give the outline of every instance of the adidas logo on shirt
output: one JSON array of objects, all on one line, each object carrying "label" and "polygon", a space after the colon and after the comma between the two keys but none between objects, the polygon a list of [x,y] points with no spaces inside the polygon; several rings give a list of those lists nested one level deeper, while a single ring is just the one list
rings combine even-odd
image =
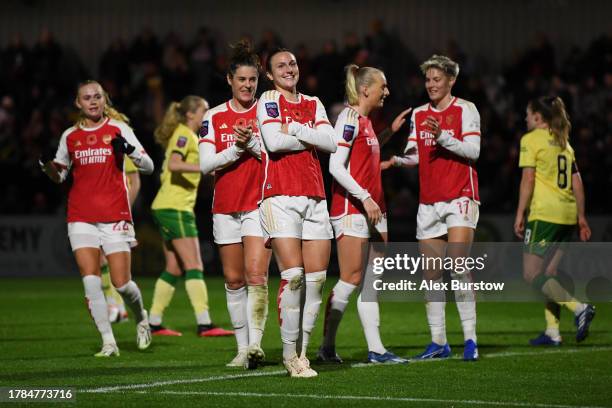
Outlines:
[{"label": "adidas logo on shirt", "polygon": [[226,123],[223,123],[220,127],[220,129],[227,129],[228,127]]}]

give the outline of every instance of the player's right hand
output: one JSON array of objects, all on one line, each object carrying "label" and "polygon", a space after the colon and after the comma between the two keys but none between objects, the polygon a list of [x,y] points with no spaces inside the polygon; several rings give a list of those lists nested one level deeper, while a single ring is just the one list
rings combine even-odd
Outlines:
[{"label": "player's right hand", "polygon": [[578,220],[579,236],[581,241],[584,242],[589,241],[591,237],[591,230],[586,218],[581,217],[580,216]]},{"label": "player's right hand", "polygon": [[379,223],[382,219],[382,213],[377,203],[370,197],[363,201],[364,208],[367,214],[367,218],[371,225],[375,225]]},{"label": "player's right hand", "polygon": [[524,215],[520,214],[522,215],[517,214],[515,219],[514,226],[514,232],[517,237],[521,239],[524,239],[524,231],[525,227],[524,222]]}]

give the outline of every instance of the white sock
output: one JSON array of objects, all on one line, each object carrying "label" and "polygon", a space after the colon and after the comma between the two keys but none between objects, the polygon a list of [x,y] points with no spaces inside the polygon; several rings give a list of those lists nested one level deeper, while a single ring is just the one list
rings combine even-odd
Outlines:
[{"label": "white sock", "polygon": [[304,271],[303,267],[296,267],[285,270],[281,272],[281,279],[278,296],[278,302],[281,338],[283,345],[283,360],[289,360],[296,356],[296,345],[300,328],[300,306],[301,290],[304,283]]},{"label": "white sock", "polygon": [[[464,335],[464,342],[470,339],[475,342],[477,341],[476,334],[476,302],[473,290],[454,290],[456,304],[461,321]],[[472,282],[471,273],[465,273],[461,274],[451,273],[451,278],[463,282]]]},{"label": "white sock", "polygon": [[249,344],[260,346],[268,314],[268,285],[248,285],[247,308],[247,316],[249,335]]},{"label": "white sock", "polygon": [[212,320],[210,316],[209,310],[204,310],[204,311],[196,315],[196,320],[198,325],[208,325],[212,324]]},{"label": "white sock", "polygon": [[552,340],[557,341],[561,341],[561,339],[560,332],[558,328],[548,328],[545,330],[545,334],[549,336]]},{"label": "white sock", "polygon": [[368,351],[372,351],[380,354],[384,354],[387,351],[382,343],[379,330],[380,318],[378,301],[366,302],[362,301],[362,294],[360,293],[357,300],[357,308],[368,346]]},{"label": "white sock", "polygon": [[[439,345],[445,345],[447,341],[445,323],[445,294],[443,290],[430,290],[425,293],[427,319],[429,324],[432,341],[433,342]],[[440,284],[444,281],[441,276],[439,279],[431,281]]]},{"label": "white sock", "polygon": [[134,315],[137,324],[144,319],[144,313],[143,302],[141,293],[136,283],[132,280],[131,280],[120,288],[116,288],[118,293],[120,294],[124,301],[124,302],[130,309]]},{"label": "white sock", "polygon": [[233,326],[238,349],[239,351],[244,350],[248,347],[249,341],[249,330],[247,320],[247,290],[245,286],[235,290],[229,289],[225,284],[226,294],[227,306],[231,321]]},{"label": "white sock", "polygon": [[103,344],[116,344],[108,314],[107,305],[102,287],[101,277],[93,275],[88,275],[82,278],[88,308],[96,326],[102,337]]},{"label": "white sock", "polygon": [[305,274],[306,288],[306,292],[303,315],[302,322],[302,332],[301,357],[306,357],[310,336],[315,325],[319,312],[322,301],[322,292],[326,277],[326,270]]},{"label": "white sock", "polygon": [[330,293],[327,303],[325,315],[324,332],[323,346],[327,348],[334,348],[336,335],[341,319],[349,301],[350,296],[356,288],[356,286],[346,282],[339,280]]}]

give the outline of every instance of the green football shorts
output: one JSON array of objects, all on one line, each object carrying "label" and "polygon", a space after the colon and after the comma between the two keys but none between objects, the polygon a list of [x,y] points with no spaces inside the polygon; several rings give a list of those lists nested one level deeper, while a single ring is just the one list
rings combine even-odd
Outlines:
[{"label": "green football shorts", "polygon": [[176,239],[188,237],[197,237],[198,233],[194,213],[187,211],[182,211],[171,209],[159,209],[157,210],[152,210],[153,217],[155,222],[158,227],[164,241],[170,241]]},{"label": "green football shorts", "polygon": [[538,220],[528,221],[525,232],[524,247],[524,252],[531,253],[539,256],[544,257],[551,251],[563,247],[565,243],[570,242],[576,225],[568,225],[552,223]]}]

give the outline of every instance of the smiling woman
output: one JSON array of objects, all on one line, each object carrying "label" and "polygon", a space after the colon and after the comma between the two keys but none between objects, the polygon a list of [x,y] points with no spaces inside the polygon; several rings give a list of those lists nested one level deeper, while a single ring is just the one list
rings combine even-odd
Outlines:
[{"label": "smiling woman", "polygon": [[[264,93],[257,105],[257,117],[263,141],[262,158],[264,170],[260,208],[260,219],[265,238],[272,248],[281,272],[281,284],[278,295],[279,313],[284,363],[290,377],[315,377],[318,373],[311,368],[306,353],[311,331],[314,327],[321,303],[321,294],[329,261],[332,233],[327,207],[322,175],[316,149],[331,153],[336,150],[333,129],[327,118],[325,109],[318,98],[298,93],[299,68],[294,54],[284,49],[279,49],[269,55],[267,67],[267,76],[273,83],[275,89]],[[299,299],[305,278],[305,302],[302,310]],[[301,328],[302,334],[301,355],[297,356],[297,342]],[[304,317],[300,328],[300,316],[302,312]]]},{"label": "smiling woman", "polygon": [[213,236],[219,249],[225,280],[227,306],[235,332],[238,353],[228,366],[255,369],[265,356],[260,344],[268,314],[268,268],[272,252],[264,246],[263,235],[259,221],[258,199],[261,186],[261,152],[259,130],[256,117],[257,101],[255,97],[259,76],[260,64],[258,56],[252,51],[249,43],[239,42],[233,48],[226,80],[232,91],[232,99],[210,110],[205,117],[200,130],[200,168],[204,175],[214,171],[215,177],[213,211]]},{"label": "smiling woman", "polygon": [[41,157],[40,163],[45,173],[55,182],[59,183],[65,180],[69,169],[73,170],[73,180],[68,199],[68,235],[82,278],[89,311],[103,340],[103,347],[96,357],[110,357],[119,353],[110,323],[101,280],[100,259],[102,251],[108,260],[112,283],[131,309],[137,322],[137,344],[140,349],[149,348],[151,338],[147,313],[144,309],[140,290],[131,277],[130,247],[135,242],[135,238],[124,172],[124,159],[127,154],[141,172],[149,175],[153,170],[153,163],[128,125],[127,118],[113,108],[106,93],[97,81],[87,81],[79,85],[75,102],[80,111],[77,123],[63,133],[55,157]]}]

